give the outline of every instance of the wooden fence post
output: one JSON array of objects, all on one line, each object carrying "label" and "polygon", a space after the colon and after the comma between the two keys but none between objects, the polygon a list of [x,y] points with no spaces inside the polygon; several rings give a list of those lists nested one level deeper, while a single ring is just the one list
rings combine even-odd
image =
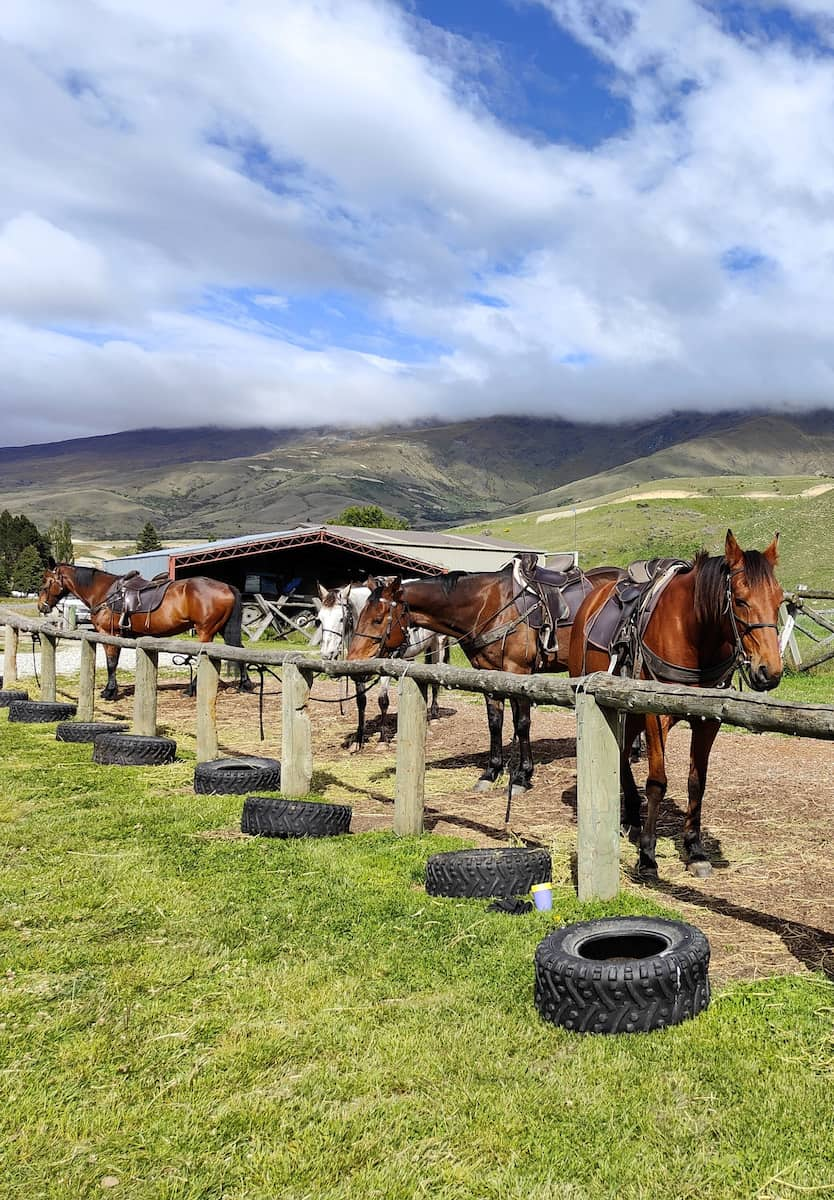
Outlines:
[{"label": "wooden fence post", "polygon": [[19,636],[17,628],[7,624],[4,629],[4,655],[3,684],[4,688],[11,688],[18,682],[17,665],[17,659]]},{"label": "wooden fence post", "polygon": [[303,796],[309,792],[312,776],[312,743],[310,719],[307,706],[314,672],[300,669],[296,664],[285,662],[282,673],[282,730],[281,793],[288,796]]},{"label": "wooden fence post", "polygon": [[602,708],[591,694],[577,689],[576,698],[577,746],[577,867],[578,898],[582,901],[614,898],[618,893],[620,840],[619,715],[616,710]]},{"label": "wooden fence post", "polygon": [[427,685],[419,683],[404,674],[400,680],[398,692],[396,777],[393,830],[397,835],[418,835],[423,832],[425,787],[425,756],[427,721]]},{"label": "wooden fence post", "polygon": [[216,723],[216,708],[220,668],[219,662],[205,654],[200,654],[198,658],[196,697],[196,762],[212,761],[218,757],[218,741]]},{"label": "wooden fence post", "polygon": [[133,733],[145,736],[157,736],[157,697],[158,651],[136,646],[135,686],[133,721]]},{"label": "wooden fence post", "polygon": [[56,685],[56,636],[41,629],[40,634],[41,660],[41,671],[40,693],[42,701],[55,702],[57,694]]},{"label": "wooden fence post", "polygon": [[80,721],[94,721],[96,644],[83,637],[80,644],[80,664],[78,690],[77,717]]}]

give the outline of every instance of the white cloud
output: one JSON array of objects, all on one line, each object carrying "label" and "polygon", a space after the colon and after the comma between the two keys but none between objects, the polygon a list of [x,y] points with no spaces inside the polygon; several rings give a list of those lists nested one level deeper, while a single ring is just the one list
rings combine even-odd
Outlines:
[{"label": "white cloud", "polygon": [[249,0],[243,8],[214,0],[40,0],[7,0],[0,11],[0,390],[9,441],[34,441],[156,423],[299,424],[520,411],[609,419],[678,406],[831,405],[834,355],[827,319],[834,303],[834,73],[823,51],[831,29],[831,3],[792,0],[796,16],[817,22],[816,44],[732,36],[712,9],[693,0],[538,0],[606,65],[634,112],[631,127],[592,149],[528,139],[501,121],[500,96],[469,80],[478,57],[501,54],[433,33],[391,0]]}]

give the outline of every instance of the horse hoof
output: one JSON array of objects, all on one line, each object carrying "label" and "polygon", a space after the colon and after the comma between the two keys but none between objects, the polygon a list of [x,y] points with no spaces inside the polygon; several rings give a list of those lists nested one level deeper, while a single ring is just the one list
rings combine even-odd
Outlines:
[{"label": "horse hoof", "polygon": [[524,794],[529,790],[529,786],[522,783],[513,783],[510,794],[513,799]]},{"label": "horse hoof", "polygon": [[637,878],[648,883],[655,883],[659,880],[657,863],[648,863],[638,862],[636,873]]},{"label": "horse hoof", "polygon": [[485,778],[480,778],[474,786],[474,790],[478,792],[483,792],[492,790],[496,782]]},{"label": "horse hoof", "polygon": [[709,877],[712,873],[712,866],[707,860],[696,860],[687,864],[687,870],[696,877],[702,879]]}]

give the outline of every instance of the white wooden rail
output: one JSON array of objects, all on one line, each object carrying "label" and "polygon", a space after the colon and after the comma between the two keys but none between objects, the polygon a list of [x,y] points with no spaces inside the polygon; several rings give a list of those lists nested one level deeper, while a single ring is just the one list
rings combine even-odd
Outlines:
[{"label": "white wooden rail", "polygon": [[427,689],[432,682],[447,688],[506,697],[524,697],[534,703],[576,708],[577,756],[578,892],[580,899],[613,898],[619,888],[619,730],[621,713],[668,713],[692,720],[711,718],[749,729],[834,740],[834,706],[782,703],[771,696],[630,680],[598,673],[577,679],[541,674],[525,675],[380,659],[352,662],[323,660],[306,653],[261,650],[147,637],[128,639],[58,628],[46,621],[33,621],[0,607],[0,625],[5,625],[4,687],[16,682],[20,631],[37,633],[41,640],[41,697],[56,699],[55,648],[58,639],[81,642],[81,662],[78,693],[78,718],[91,721],[94,712],[95,646],[101,642],[137,649],[133,728],[138,734],[156,733],[157,666],[159,652],[197,656],[196,742],[198,762],[217,757],[216,704],[220,663],[241,661],[282,668],[282,794],[301,797],[309,792],[313,769],[309,698],[315,674],[360,679],[379,674],[400,679],[394,819],[395,833],[414,836],[423,832]]}]

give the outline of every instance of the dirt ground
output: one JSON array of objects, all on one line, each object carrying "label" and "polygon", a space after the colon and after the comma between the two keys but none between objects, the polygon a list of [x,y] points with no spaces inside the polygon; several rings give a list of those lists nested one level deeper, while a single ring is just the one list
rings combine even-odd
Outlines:
[{"label": "dirt ground", "polygon": [[[650,885],[635,879],[636,848],[622,841],[622,887],[661,899],[707,933],[712,949],[711,975],[716,982],[822,969],[834,980],[834,748],[824,741],[722,730],[713,750],[703,812],[704,838],[715,870],[705,881],[689,875],[680,854],[686,796],[689,729],[682,724],[671,732],[668,757],[669,787],[659,826],[659,883]],[[535,768],[532,790],[513,801],[509,834],[505,829],[506,785],[482,794],[472,788],[486,761],[489,734],[482,700],[449,690],[441,694],[441,718],[429,725],[426,782],[426,826],[429,831],[471,839],[478,846],[503,845],[513,836],[552,850],[554,881],[572,881],[576,818],[574,717],[565,710],[534,710],[532,731]],[[353,805],[352,831],[387,830],[392,826],[396,743],[380,744],[376,692],[369,695],[369,742],[360,754],[344,748],[355,726],[355,706],[350,702],[340,712],[338,682],[317,677],[312,691],[313,790],[328,801]],[[242,695],[223,683],[217,704],[220,755],[250,753],[280,757],[281,732],[280,682],[267,676],[263,696],[264,741],[259,740],[259,694]],[[176,735],[184,748],[193,748],[195,708],[178,686],[162,684],[159,705],[160,731]],[[107,715],[132,715],[130,688],[122,701],[106,706]],[[507,707],[504,747],[509,747],[512,721]],[[395,727],[396,687],[392,686],[390,724]],[[634,767],[638,783],[645,781],[645,760]]]}]

